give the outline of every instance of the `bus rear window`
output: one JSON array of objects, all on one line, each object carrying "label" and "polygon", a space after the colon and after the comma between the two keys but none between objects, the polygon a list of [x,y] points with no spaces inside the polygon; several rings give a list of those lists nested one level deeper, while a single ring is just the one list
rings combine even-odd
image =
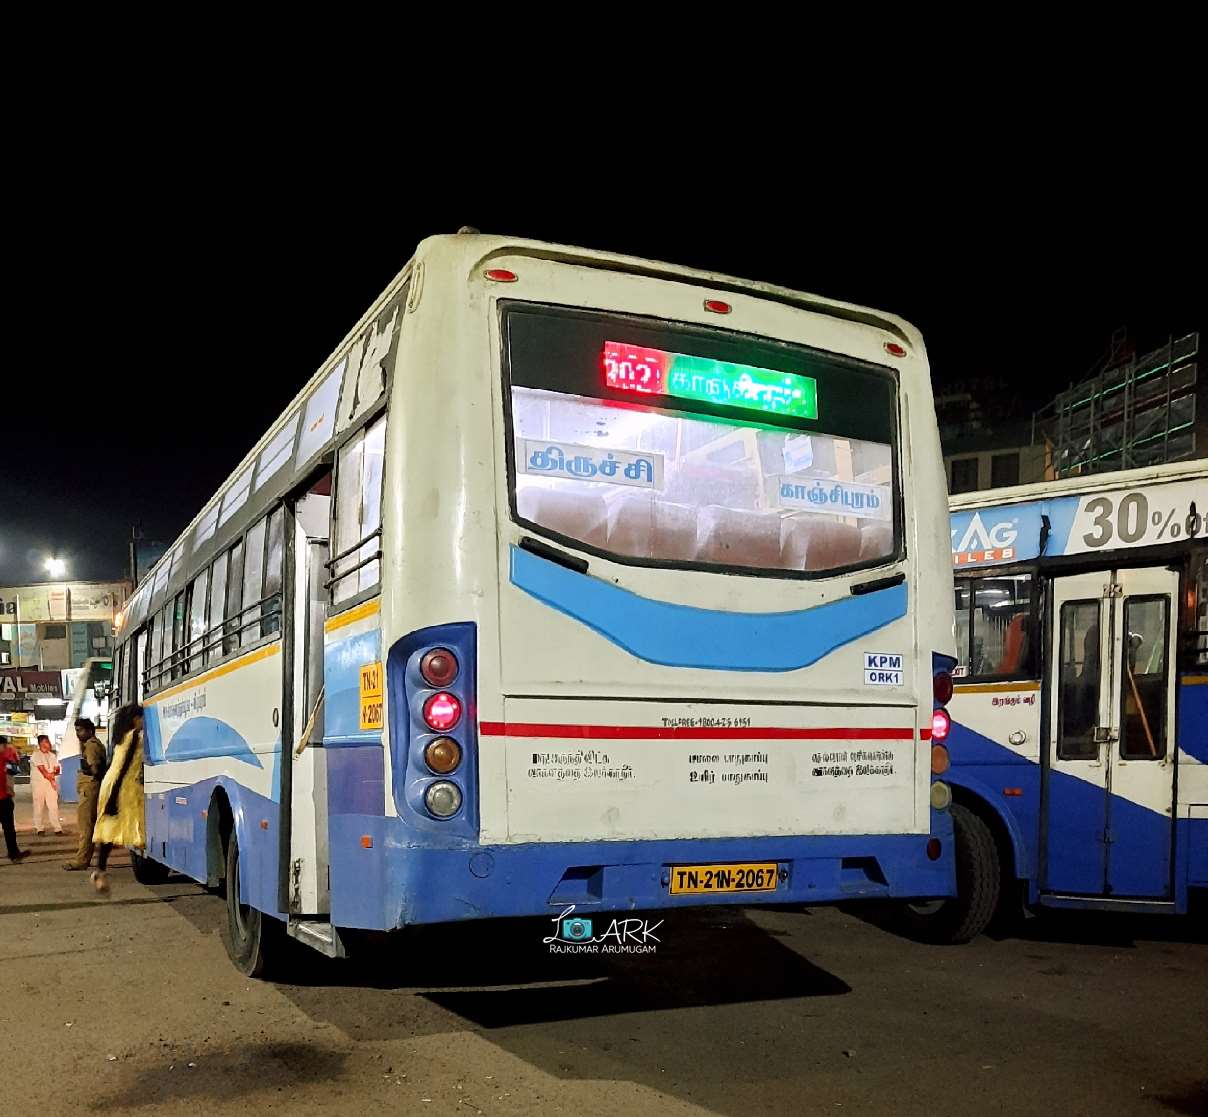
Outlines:
[{"label": "bus rear window", "polygon": [[505,312],[505,350],[508,361],[513,512],[519,521],[602,554],[661,565],[687,565],[809,574],[883,562],[899,553],[895,532],[895,383],[887,373],[805,349],[757,338],[601,314],[513,304]]}]

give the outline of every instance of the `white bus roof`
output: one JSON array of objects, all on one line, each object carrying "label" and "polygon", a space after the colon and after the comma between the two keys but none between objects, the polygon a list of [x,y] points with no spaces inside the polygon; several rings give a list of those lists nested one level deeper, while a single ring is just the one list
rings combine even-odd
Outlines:
[{"label": "white bus roof", "polygon": [[[925,347],[919,330],[902,318],[888,313],[771,284],[609,252],[498,235],[463,233],[431,236],[422,241],[400,271],[303,386],[262,438],[252,447],[139,584],[132,596],[124,619],[138,624],[178,589],[196,563],[186,563],[195,532],[208,513],[217,518],[216,506],[246,473],[254,468],[262,452],[300,413],[308,398],[316,393],[354,343],[395,301],[418,265],[444,263],[465,268],[467,274],[493,260],[507,256],[526,256],[579,266],[597,266],[665,280],[688,282],[718,291],[747,292],[794,307],[852,321],[890,333],[913,347],[919,357],[925,359]],[[278,495],[267,489],[259,501],[251,501],[230,527],[241,529],[262,511],[262,504]],[[221,536],[211,538],[207,552],[222,544]],[[118,642],[133,626],[124,623]],[[174,557],[184,569],[173,567]]]},{"label": "white bus roof", "polygon": [[1023,485],[977,491],[949,496],[950,511],[956,512],[983,507],[1018,503],[1095,492],[1104,492],[1208,477],[1208,459],[1197,459],[1192,461],[1167,464],[1136,469],[1087,475]]}]

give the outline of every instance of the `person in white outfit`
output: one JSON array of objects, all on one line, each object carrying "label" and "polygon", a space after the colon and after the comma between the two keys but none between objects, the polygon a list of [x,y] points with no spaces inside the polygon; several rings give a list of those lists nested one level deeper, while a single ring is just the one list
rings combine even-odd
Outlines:
[{"label": "person in white outfit", "polygon": [[38,735],[38,750],[33,753],[30,766],[35,831],[40,835],[44,834],[48,820],[57,835],[63,833],[59,812],[57,779],[61,771],[57,755],[53,750],[49,737],[45,735]]}]

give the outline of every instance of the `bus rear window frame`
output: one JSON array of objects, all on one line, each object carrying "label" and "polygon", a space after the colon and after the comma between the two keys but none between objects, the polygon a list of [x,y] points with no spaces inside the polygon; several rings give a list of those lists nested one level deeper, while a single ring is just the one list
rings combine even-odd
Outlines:
[{"label": "bus rear window frame", "polygon": [[[900,413],[901,403],[901,384],[897,369],[800,343],[714,326],[594,308],[512,299],[498,301],[501,381],[508,505],[512,522],[562,546],[626,566],[664,570],[680,570],[791,581],[817,581],[899,564],[907,559],[904,519]],[[631,321],[645,328],[692,331],[702,334],[720,334],[766,344],[782,344],[886,379],[894,389],[890,421],[890,448],[893,467],[893,505],[892,516],[894,547],[892,553],[857,563],[820,570],[793,570],[668,559],[652,559],[609,551],[524,518],[518,512],[512,395],[513,384],[509,351],[509,318],[512,308],[526,308],[569,317],[605,317],[620,324]],[[702,409],[660,406],[657,410],[689,417],[708,418],[711,413]],[[783,430],[809,430],[795,425],[751,421],[751,426]],[[846,437],[825,432],[817,432],[832,437]],[[588,398],[568,394],[566,398]]]}]

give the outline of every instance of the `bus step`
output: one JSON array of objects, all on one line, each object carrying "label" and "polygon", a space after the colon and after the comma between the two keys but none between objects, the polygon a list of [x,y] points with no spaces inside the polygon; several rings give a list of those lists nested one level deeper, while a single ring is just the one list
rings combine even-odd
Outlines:
[{"label": "bus step", "polygon": [[345,958],[345,948],[336,928],[329,922],[313,920],[290,919],[287,928],[290,936],[332,958]]}]

